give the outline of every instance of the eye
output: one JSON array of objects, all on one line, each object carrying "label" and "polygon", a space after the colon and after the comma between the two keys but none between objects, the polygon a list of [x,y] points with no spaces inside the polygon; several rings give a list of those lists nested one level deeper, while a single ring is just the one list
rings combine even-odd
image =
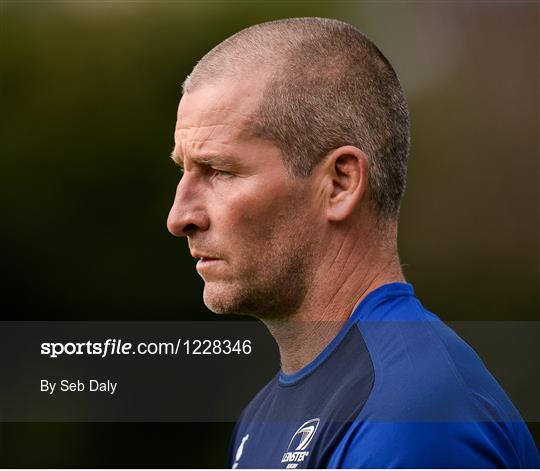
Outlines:
[{"label": "eye", "polygon": [[224,177],[231,176],[232,174],[226,171],[214,168],[211,168],[210,170],[212,174],[212,176],[217,176]]}]

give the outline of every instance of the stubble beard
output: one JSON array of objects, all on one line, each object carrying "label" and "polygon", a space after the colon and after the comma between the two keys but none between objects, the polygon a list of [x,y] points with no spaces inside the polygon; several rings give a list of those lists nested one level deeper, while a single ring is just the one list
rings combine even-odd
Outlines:
[{"label": "stubble beard", "polygon": [[203,299],[206,305],[211,311],[220,314],[237,314],[254,316],[262,320],[283,319],[289,317],[298,310],[306,295],[310,283],[312,272],[312,261],[314,251],[304,234],[289,234],[278,242],[270,241],[263,254],[256,254],[257,262],[237,275],[233,280],[221,282],[217,285],[205,284]]}]

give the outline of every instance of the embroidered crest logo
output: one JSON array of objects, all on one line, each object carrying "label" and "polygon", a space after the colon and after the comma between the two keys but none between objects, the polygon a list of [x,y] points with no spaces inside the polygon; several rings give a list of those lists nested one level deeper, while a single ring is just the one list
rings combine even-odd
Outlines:
[{"label": "embroidered crest logo", "polygon": [[320,422],[320,418],[316,418],[309,420],[300,426],[291,439],[286,452],[285,452],[281,461],[283,463],[288,463],[286,468],[290,469],[297,468],[299,463],[304,461],[309,454],[309,450],[307,450],[315,435]]}]

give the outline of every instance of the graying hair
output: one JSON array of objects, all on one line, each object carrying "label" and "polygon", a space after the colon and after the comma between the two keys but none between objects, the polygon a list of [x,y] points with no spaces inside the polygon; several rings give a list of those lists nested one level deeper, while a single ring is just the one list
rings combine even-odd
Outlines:
[{"label": "graying hair", "polygon": [[273,141],[282,151],[285,166],[290,174],[299,177],[307,177],[331,150],[346,145],[356,146],[369,157],[368,196],[379,220],[384,222],[397,218],[406,183],[406,168],[410,144],[409,116],[405,96],[397,76],[390,63],[372,42],[353,26],[337,20],[321,18],[292,18],[259,24],[245,29],[223,41],[201,59],[183,84],[183,92],[188,93],[202,85],[218,82],[226,77],[239,79],[256,74],[263,77],[268,73],[263,93],[252,120],[250,130],[253,135]]}]

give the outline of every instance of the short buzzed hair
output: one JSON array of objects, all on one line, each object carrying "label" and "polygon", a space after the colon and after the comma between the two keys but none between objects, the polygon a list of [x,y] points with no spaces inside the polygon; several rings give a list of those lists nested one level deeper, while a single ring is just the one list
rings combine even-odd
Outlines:
[{"label": "short buzzed hair", "polygon": [[390,63],[372,42],[353,26],[338,20],[308,17],[278,20],[255,25],[238,32],[215,47],[200,60],[184,83],[182,92],[189,93],[199,86],[218,82],[225,78],[241,79],[247,76],[268,76],[262,96],[248,130],[254,135],[274,142],[282,152],[285,166],[290,174],[299,177],[308,177],[314,168],[332,150],[345,145],[356,146],[368,156],[369,165],[368,182],[368,198],[380,222],[397,219],[406,181],[406,167],[410,144],[409,118],[406,100],[397,76]]}]

